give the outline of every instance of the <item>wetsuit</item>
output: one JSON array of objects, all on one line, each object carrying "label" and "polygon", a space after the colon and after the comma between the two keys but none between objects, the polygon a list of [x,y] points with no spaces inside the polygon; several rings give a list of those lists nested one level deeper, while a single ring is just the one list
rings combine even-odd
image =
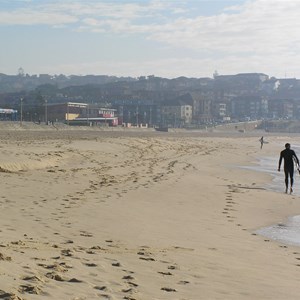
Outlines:
[{"label": "wetsuit", "polygon": [[286,189],[288,186],[288,180],[290,176],[290,181],[291,187],[293,186],[293,182],[294,166],[294,158],[299,166],[299,161],[294,151],[288,148],[287,148],[280,152],[279,166],[279,170],[281,165],[282,159],[284,159],[284,167],[285,179]]},{"label": "wetsuit", "polygon": [[262,149],[264,142],[263,138],[262,136],[260,140],[261,144],[261,149]]}]

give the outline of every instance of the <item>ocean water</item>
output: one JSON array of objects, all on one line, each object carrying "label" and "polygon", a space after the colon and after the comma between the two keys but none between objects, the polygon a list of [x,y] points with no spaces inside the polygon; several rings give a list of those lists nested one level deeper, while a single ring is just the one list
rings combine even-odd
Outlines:
[{"label": "ocean water", "polygon": [[[300,215],[290,217],[282,223],[259,229],[255,233],[282,243],[291,245],[300,246]],[[276,191],[279,193],[285,194],[285,185],[284,180],[283,163],[281,166],[281,170],[279,173],[277,169],[278,167],[279,153],[277,157],[261,157],[258,161],[257,165],[245,167],[248,169],[251,169],[259,172],[263,172],[272,175],[273,180],[264,187],[269,190]],[[300,175],[295,167],[294,178],[293,195],[300,196]],[[300,144],[292,147],[295,151],[300,160]],[[286,194],[285,197],[289,197]]]},{"label": "ocean water", "polygon": [[[257,165],[247,166],[242,167],[248,169],[269,174],[273,177],[272,181],[266,184],[265,188],[269,190],[285,193],[285,186],[284,177],[285,179],[283,168],[283,161],[281,165],[281,170],[279,173],[277,169],[278,167],[279,154],[278,157],[260,157],[258,160]],[[300,196],[300,175],[297,170],[295,165],[294,174],[293,194],[296,195]],[[299,156],[299,161],[300,159],[300,154]]]}]

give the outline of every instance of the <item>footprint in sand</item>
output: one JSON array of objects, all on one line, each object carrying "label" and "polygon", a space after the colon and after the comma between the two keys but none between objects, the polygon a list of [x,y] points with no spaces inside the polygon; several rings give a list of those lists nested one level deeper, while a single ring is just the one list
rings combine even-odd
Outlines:
[{"label": "footprint in sand", "polygon": [[183,280],[184,281],[179,281],[178,284],[183,285],[189,284],[191,282],[187,281]]},{"label": "footprint in sand", "polygon": [[127,289],[122,289],[123,294],[124,293],[128,293],[133,292],[135,291],[131,288],[125,288]]},{"label": "footprint in sand", "polygon": [[61,249],[61,254],[64,256],[70,257],[74,255],[73,254],[72,250],[68,249],[63,249],[62,251]]},{"label": "footprint in sand", "polygon": [[167,292],[177,292],[176,289],[171,288],[167,287],[164,287],[160,289]]},{"label": "footprint in sand", "polygon": [[72,240],[68,240],[63,243],[65,244],[73,244],[75,242]]},{"label": "footprint in sand", "polygon": [[88,267],[97,267],[97,264],[93,263],[86,263],[85,265]]},{"label": "footprint in sand", "polygon": [[21,298],[12,293],[9,293],[2,290],[0,290],[0,299],[7,300],[23,300],[23,298]]},{"label": "footprint in sand", "polygon": [[163,275],[166,276],[172,276],[173,274],[171,272],[167,272],[159,271],[158,273]]},{"label": "footprint in sand", "polygon": [[127,284],[134,287],[138,287],[138,284],[131,282],[127,282]]},{"label": "footprint in sand", "polygon": [[80,235],[86,237],[91,237],[94,235],[85,231],[81,231]]},{"label": "footprint in sand", "polygon": [[139,257],[140,260],[151,261],[155,261],[155,259],[150,257]]},{"label": "footprint in sand", "polygon": [[108,290],[106,286],[95,286],[94,289],[102,291],[107,291]]},{"label": "footprint in sand", "polygon": [[68,280],[68,282],[73,283],[80,283],[84,282],[76,278],[71,278],[73,279]]},{"label": "footprint in sand", "polygon": [[134,277],[130,275],[126,275],[125,277],[124,275],[122,279],[127,280],[134,280]]},{"label": "footprint in sand", "polygon": [[0,254],[0,261],[12,261],[12,258],[1,253]]},{"label": "footprint in sand", "polygon": [[39,295],[41,293],[41,289],[37,286],[27,285],[21,285],[19,288],[19,292],[22,293],[34,294]]},{"label": "footprint in sand", "polygon": [[[35,276],[23,276],[21,279],[25,281],[36,282],[44,282],[40,277],[33,275]],[[1,295],[0,297],[1,299]]]},{"label": "footprint in sand", "polygon": [[54,272],[48,272],[50,273],[46,273],[45,276],[50,279],[52,279],[56,281],[60,281],[61,282],[66,281],[61,275],[57,274]]}]

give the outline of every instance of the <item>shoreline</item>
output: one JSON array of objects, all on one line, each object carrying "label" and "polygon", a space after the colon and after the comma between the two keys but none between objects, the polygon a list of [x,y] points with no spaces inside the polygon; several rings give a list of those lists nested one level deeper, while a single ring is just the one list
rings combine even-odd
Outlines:
[{"label": "shoreline", "polygon": [[[299,224],[300,214],[298,215],[293,215],[289,216],[280,223],[275,223],[270,226],[261,228],[254,232],[264,237],[272,239],[276,242],[285,244],[287,246],[293,246],[300,247],[300,235]],[[273,191],[284,194],[284,175],[282,170],[280,173],[275,169],[278,163],[278,157],[260,157],[259,160],[259,166],[250,167],[250,169],[254,170],[258,172],[265,172],[272,175],[272,182],[266,184],[266,188],[271,191]],[[299,174],[295,168],[294,177],[294,182],[293,193],[288,196],[292,197],[293,196],[300,197],[300,181]],[[296,152],[296,154],[299,153],[299,145],[295,146],[295,144],[293,148]]]},{"label": "shoreline", "polygon": [[0,219],[1,236],[0,249],[0,290],[22,299],[121,299],[125,297],[132,299],[270,299],[297,299],[300,292],[297,277],[299,271],[298,260],[300,256],[298,247],[288,246],[268,239],[254,232],[260,228],[279,223],[300,210],[299,196],[283,194],[265,189],[264,185],[271,180],[271,175],[235,167],[254,164],[259,156],[277,156],[285,141],[300,142],[300,136],[267,136],[268,143],[262,150],[258,141],[261,132],[251,132],[241,135],[229,132],[205,133],[159,133],[143,135],[132,133],[124,134],[89,132],[84,135],[78,131],[44,132],[24,131],[0,131],[1,149],[0,154],[1,188],[5,193],[0,200],[2,215]]}]

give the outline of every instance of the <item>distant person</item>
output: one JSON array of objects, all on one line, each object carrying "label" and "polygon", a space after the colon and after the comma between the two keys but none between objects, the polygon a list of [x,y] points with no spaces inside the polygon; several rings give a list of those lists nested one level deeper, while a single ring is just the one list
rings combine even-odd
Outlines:
[{"label": "distant person", "polygon": [[288,192],[289,180],[290,178],[290,193],[294,192],[293,191],[293,185],[294,179],[293,181],[294,169],[294,160],[296,161],[298,169],[299,167],[299,160],[297,156],[294,151],[295,150],[290,149],[290,145],[291,144],[287,143],[285,145],[285,149],[280,152],[280,156],[279,160],[278,171],[280,171],[280,170],[282,159],[284,159],[284,164],[285,182],[286,188],[285,192],[287,193]]},{"label": "distant person", "polygon": [[262,136],[259,140],[261,144],[261,149],[262,149],[264,142],[264,137]]}]

